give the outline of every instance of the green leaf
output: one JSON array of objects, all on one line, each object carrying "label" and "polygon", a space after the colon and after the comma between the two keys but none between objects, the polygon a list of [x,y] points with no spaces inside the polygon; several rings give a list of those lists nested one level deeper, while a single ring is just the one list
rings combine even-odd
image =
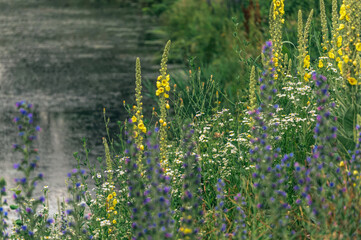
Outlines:
[{"label": "green leaf", "polygon": [[348,136],[353,139],[354,134],[355,122],[354,123],[356,115],[355,107],[353,104],[346,112],[344,115],[343,120],[343,127],[347,135]]},{"label": "green leaf", "polygon": [[[339,142],[344,148],[343,150],[346,152],[349,150],[353,150],[355,147],[355,142],[353,141],[353,137],[352,139],[344,136],[338,135],[337,138]],[[342,148],[341,149],[342,151]]]},{"label": "green leaf", "polygon": [[15,222],[16,225],[21,226],[23,225],[21,220],[19,219],[18,218]]},{"label": "green leaf", "polygon": [[14,210],[18,209],[18,206],[16,205],[10,205],[10,209],[13,210]]}]

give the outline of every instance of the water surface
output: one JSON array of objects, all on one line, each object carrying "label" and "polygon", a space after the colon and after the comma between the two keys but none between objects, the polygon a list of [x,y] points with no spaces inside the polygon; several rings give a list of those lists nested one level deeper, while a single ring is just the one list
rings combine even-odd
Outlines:
[{"label": "water surface", "polygon": [[13,187],[15,172],[12,167],[21,157],[12,151],[11,146],[16,140],[16,128],[11,121],[15,113],[14,103],[23,99],[35,104],[38,123],[43,129],[37,142],[40,154],[39,171],[44,173],[45,181],[39,185],[49,185],[50,201],[53,212],[58,198],[64,198],[66,175],[76,164],[72,153],[81,149],[81,138],[86,137],[92,152],[91,158],[95,161],[96,157],[103,154],[101,139],[105,134],[103,115],[103,108],[107,109],[112,122],[123,120],[126,114],[122,107],[123,101],[131,99],[134,93],[134,71],[135,59],[139,56],[142,61],[143,78],[153,78],[157,68],[153,62],[154,53],[161,50],[161,46],[145,44],[144,33],[152,27],[151,19],[141,16],[139,11],[131,8],[113,9],[86,9],[52,6],[45,1],[25,0],[0,0],[0,167],[0,173]]}]

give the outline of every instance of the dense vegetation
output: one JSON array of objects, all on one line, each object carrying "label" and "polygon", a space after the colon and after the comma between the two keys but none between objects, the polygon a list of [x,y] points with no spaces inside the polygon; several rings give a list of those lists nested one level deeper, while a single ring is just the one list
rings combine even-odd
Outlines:
[{"label": "dense vegetation", "polygon": [[[197,63],[190,61],[190,71],[176,78],[169,74],[167,67],[172,42],[167,43],[161,59],[160,74],[153,82],[154,88],[152,92],[158,105],[154,107],[152,120],[144,117],[141,69],[140,60],[136,61],[136,99],[133,107],[129,108],[129,118],[120,126],[121,132],[113,137],[110,132],[103,140],[104,148],[103,166],[99,169],[89,163],[87,146],[84,142],[84,156],[74,154],[79,166],[67,175],[69,198],[60,204],[59,213],[49,217],[46,200],[47,190],[39,197],[34,196],[35,182],[41,181],[44,175],[36,173],[39,161],[34,144],[37,133],[41,128],[34,123],[33,106],[25,101],[15,103],[20,115],[14,118],[20,141],[13,145],[14,150],[22,153],[23,157],[14,167],[23,175],[16,180],[18,187],[9,191],[4,180],[0,180],[0,233],[4,239],[231,239],[360,239],[361,191],[360,184],[361,164],[360,101],[361,61],[361,2],[357,0],[344,0],[339,7],[336,0],[332,0],[332,7],[321,0],[317,16],[311,9],[305,21],[302,11],[298,11],[298,22],[286,18],[288,1],[273,0],[269,12],[268,31],[253,32],[257,14],[246,19],[250,24],[249,33],[238,30],[237,20],[229,19],[237,10],[226,11],[222,6],[223,2],[191,1],[170,1],[162,14],[168,18],[169,28],[180,26],[173,33],[176,54],[186,58],[194,54],[205,67],[198,68]],[[16,211],[19,217],[14,222],[14,230],[8,228],[8,211]],[[296,39],[290,38],[285,26],[294,28]],[[95,182],[94,191],[88,189],[88,180]],[[6,200],[11,191],[14,200]],[[223,88],[231,83],[232,91]],[[187,14],[197,8],[199,13]],[[183,84],[178,80],[187,77]],[[260,17],[265,15],[260,7]],[[224,30],[224,34],[218,35],[220,29]],[[230,93],[240,91],[232,97]],[[215,75],[207,75],[212,70]]]}]

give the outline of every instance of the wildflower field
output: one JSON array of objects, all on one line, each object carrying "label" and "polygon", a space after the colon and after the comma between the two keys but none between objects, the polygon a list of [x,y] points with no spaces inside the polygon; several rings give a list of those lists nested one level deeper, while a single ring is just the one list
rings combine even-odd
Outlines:
[{"label": "wildflower field", "polygon": [[[246,81],[249,87],[239,86],[244,95],[234,102],[220,88],[219,80],[211,75],[204,81],[201,68],[193,67],[187,74],[185,84],[174,79],[167,68],[168,58],[171,53],[171,40],[166,43],[161,60],[159,75],[149,88],[157,105],[151,110],[143,108],[143,91],[140,59],[136,59],[136,90],[134,106],[124,105],[130,116],[119,123],[120,133],[110,133],[105,108],[104,117],[107,136],[103,136],[104,154],[100,166],[92,165],[89,159],[87,145],[84,141],[84,155],[73,154],[78,166],[65,177],[68,189],[68,199],[59,202],[58,214],[49,215],[47,188],[42,189],[42,196],[33,192],[42,185],[43,175],[36,170],[43,161],[37,157],[36,139],[38,132],[43,130],[37,124],[33,105],[25,101],[17,102],[18,115],[13,118],[14,128],[18,129],[18,141],[11,147],[23,155],[14,166],[22,177],[14,179],[18,187],[8,190],[6,181],[0,178],[0,239],[244,239],[361,239],[361,62],[361,0],[333,0],[330,9],[320,0],[320,16],[314,16],[313,11],[308,13],[305,24],[301,9],[298,14],[298,42],[285,41],[285,0],[272,0],[269,12],[269,40],[265,42],[251,65]],[[312,25],[321,34],[315,35],[310,30]],[[17,218],[9,219],[9,214],[14,214]],[[145,111],[153,113],[147,118]]]}]

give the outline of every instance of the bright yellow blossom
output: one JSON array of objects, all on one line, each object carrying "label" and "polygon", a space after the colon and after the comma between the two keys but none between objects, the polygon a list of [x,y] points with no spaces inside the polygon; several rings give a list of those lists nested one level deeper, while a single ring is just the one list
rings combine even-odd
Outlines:
[{"label": "bright yellow blossom", "polygon": [[341,47],[342,45],[342,39],[343,41],[342,36],[338,36],[337,41],[337,47]]},{"label": "bright yellow blossom", "polygon": [[346,54],[343,59],[346,64],[349,62],[349,58]]},{"label": "bright yellow blossom", "polygon": [[352,85],[356,85],[357,84],[357,80],[355,78],[351,77],[349,77],[348,80],[349,84]]},{"label": "bright yellow blossom", "polygon": [[311,77],[311,73],[305,73],[304,78],[304,79],[307,83]]},{"label": "bright yellow blossom", "polygon": [[343,64],[340,60],[340,62],[338,62],[338,67],[340,71],[341,74],[343,74]]},{"label": "bright yellow blossom", "polygon": [[304,68],[309,68],[310,66],[310,57],[308,54],[304,59]]},{"label": "bright yellow blossom", "polygon": [[140,129],[143,129],[145,127],[143,122],[140,122],[138,125],[139,130]]},{"label": "bright yellow blossom", "polygon": [[334,59],[335,57],[333,50],[334,49],[331,49],[328,54],[329,56],[329,58]]},{"label": "bright yellow blossom", "polygon": [[322,59],[320,59],[319,62],[318,66],[319,68],[323,68],[324,66]]},{"label": "bright yellow blossom", "polygon": [[360,42],[356,44],[356,49],[357,51],[361,51],[361,43]]},{"label": "bright yellow blossom", "polygon": [[340,10],[340,20],[343,20],[346,16],[346,8],[345,4],[342,4]]}]

